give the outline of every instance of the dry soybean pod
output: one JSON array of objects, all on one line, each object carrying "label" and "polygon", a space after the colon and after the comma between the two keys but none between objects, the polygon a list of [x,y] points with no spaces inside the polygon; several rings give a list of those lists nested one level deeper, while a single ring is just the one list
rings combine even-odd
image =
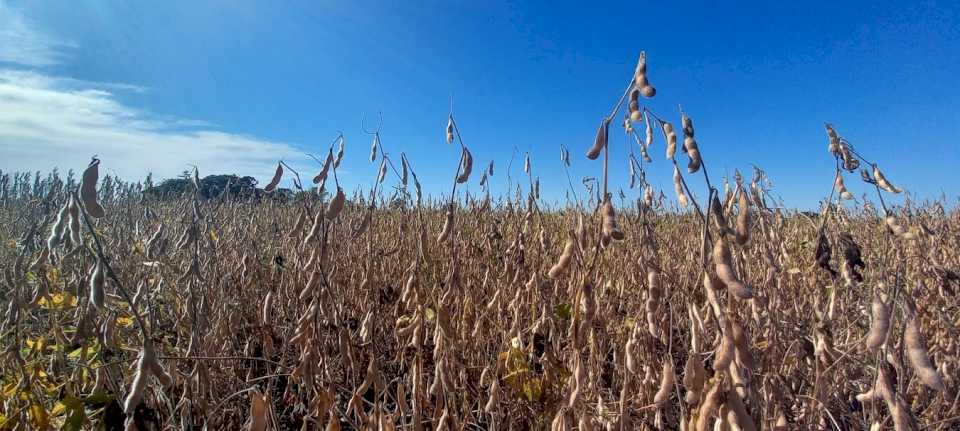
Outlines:
[{"label": "dry soybean pod", "polygon": [[453,229],[454,219],[454,213],[452,203],[448,208],[446,212],[445,219],[442,229],[437,239],[437,243],[442,243],[449,239],[451,235]]},{"label": "dry soybean pod", "polygon": [[454,127],[453,118],[451,114],[448,118],[448,123],[446,127],[446,141],[448,144],[452,144],[454,140]]},{"label": "dry soybean pod", "polygon": [[151,361],[156,360],[153,357],[152,349],[148,349],[146,345],[141,350],[136,371],[129,393],[124,402],[124,411],[127,416],[132,416],[136,408],[140,403],[144,394],[150,374],[152,374],[151,365]]},{"label": "dry soybean pod", "polygon": [[98,167],[100,163],[99,159],[94,158],[83,174],[80,189],[80,195],[83,206],[88,215],[94,218],[102,218],[105,214],[104,210],[97,200],[97,195],[96,184],[99,176]]},{"label": "dry soybean pod", "polygon": [[333,164],[333,156],[332,149],[328,151],[328,154],[319,173],[312,180],[314,184],[318,184],[325,181],[327,177],[330,168]]},{"label": "dry soybean pod", "polygon": [[336,195],[329,204],[326,212],[325,217],[330,220],[337,218],[344,206],[345,202],[345,195],[342,188],[338,186]]},{"label": "dry soybean pod", "polygon": [[891,310],[889,306],[883,299],[880,293],[875,293],[871,305],[871,315],[872,313],[871,325],[866,342],[866,346],[872,350],[879,348],[885,341],[890,328],[890,324]]},{"label": "dry soybean pod", "polygon": [[282,163],[278,163],[277,167],[275,171],[274,175],[269,183],[264,187],[264,191],[268,193],[272,193],[277,187],[279,183],[282,178],[284,172],[283,168]]},{"label": "dry soybean pod", "polygon": [[712,421],[722,401],[725,394],[721,391],[722,383],[722,379],[717,379],[707,392],[699,408],[695,431],[709,431],[711,428]]},{"label": "dry soybean pod", "polygon": [[71,195],[69,199],[68,213],[69,217],[69,229],[71,241],[76,245],[80,245],[82,242],[80,221],[79,206],[75,195]]},{"label": "dry soybean pod", "polygon": [[602,229],[604,237],[620,240],[624,239],[624,234],[617,224],[615,212],[611,200],[607,198],[601,208],[602,224]]},{"label": "dry soybean pod", "polygon": [[468,180],[470,175],[472,171],[473,159],[472,155],[469,150],[465,147],[462,148],[462,153],[460,171],[460,175],[456,179],[456,183],[464,183]]},{"label": "dry soybean pod", "polygon": [[98,258],[90,278],[90,283],[89,287],[90,291],[89,296],[90,302],[96,309],[104,309],[105,291],[104,293],[105,277],[105,270],[102,261]]},{"label": "dry soybean pod", "polygon": [[739,198],[739,212],[737,216],[736,223],[735,240],[738,245],[745,245],[749,240],[750,211],[749,210],[749,200],[745,190],[741,190]]},{"label": "dry soybean pod", "polygon": [[746,285],[738,279],[732,265],[732,257],[726,240],[721,236],[718,237],[713,250],[713,257],[717,276],[727,287],[730,292],[739,299],[749,299],[753,297],[752,290]]},{"label": "dry soybean pod", "polygon": [[672,359],[668,355],[664,363],[662,372],[661,381],[658,391],[655,393],[653,401],[656,404],[660,404],[668,400],[672,392],[673,392],[676,380],[675,369]]},{"label": "dry soybean pod", "polygon": [[604,117],[597,131],[593,145],[591,146],[585,156],[592,161],[598,158],[601,152],[607,144],[610,120],[610,119]]},{"label": "dry soybean pod", "polygon": [[684,136],[683,147],[684,151],[688,156],[688,172],[692,174],[698,171],[701,165],[701,158],[698,146],[694,137],[694,132],[692,120],[687,115],[681,111],[681,123]]},{"label": "dry soybean pod", "polygon": [[913,312],[906,324],[903,337],[904,342],[911,367],[923,383],[930,388],[939,391],[945,391],[945,386],[941,377],[932,363],[929,356],[926,340],[920,331],[918,320],[918,316]]},{"label": "dry soybean pod", "polygon": [[673,160],[675,156],[677,145],[677,136],[673,126],[670,122],[662,121],[661,124],[664,135],[667,142],[666,149],[666,158],[669,160]]},{"label": "dry soybean pod", "polygon": [[674,166],[673,181],[678,200],[678,201],[682,207],[688,206],[689,202],[684,190],[682,183],[682,178],[678,168],[675,164]]},{"label": "dry soybean pod", "polygon": [[51,229],[51,234],[47,241],[48,248],[52,249],[58,246],[63,240],[64,233],[67,226],[67,222],[69,211],[69,204],[65,203],[61,209],[59,210],[55,221]]},{"label": "dry soybean pod", "polygon": [[883,189],[891,193],[901,193],[902,189],[898,188],[888,181],[880,170],[879,170],[878,166],[874,164],[873,167],[873,175],[875,179],[878,186]]},{"label": "dry soybean pod", "polygon": [[568,237],[564,246],[564,248],[556,263],[550,268],[548,274],[550,278],[555,278],[564,273],[569,266],[576,248],[575,245],[575,239],[572,233],[568,232]]},{"label": "dry soybean pod", "polygon": [[695,351],[689,351],[688,358],[684,370],[684,374],[682,382],[687,391],[685,395],[685,401],[689,404],[697,404],[706,379],[706,373],[703,365]]}]

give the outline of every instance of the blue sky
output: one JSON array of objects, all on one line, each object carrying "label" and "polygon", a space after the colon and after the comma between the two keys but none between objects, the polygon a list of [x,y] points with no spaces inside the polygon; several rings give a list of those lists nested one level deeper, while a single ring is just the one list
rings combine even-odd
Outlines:
[{"label": "blue sky", "polygon": [[[106,168],[132,179],[151,171],[161,177],[175,175],[195,162],[203,174],[234,173],[268,179],[280,157],[310,174],[318,168],[304,153],[321,153],[341,129],[348,143],[342,178],[348,187],[369,187],[378,169],[367,160],[371,138],[361,131],[361,119],[383,113],[382,143],[390,154],[405,151],[429,193],[446,193],[460,153],[443,141],[451,94],[460,130],[479,165],[495,159],[494,193],[506,190],[506,168],[514,147],[520,152],[512,167],[514,182],[522,173],[522,153],[529,151],[546,200],[562,200],[567,183],[558,154],[561,143],[573,150],[573,180],[600,173],[600,164],[583,158],[600,121],[622,92],[641,50],[648,52],[649,76],[659,93],[647,106],[678,123],[678,103],[694,119],[701,149],[713,178],[758,165],[765,169],[788,207],[812,208],[829,191],[833,167],[822,123],[829,121],[866,156],[878,162],[888,178],[919,198],[957,197],[959,146],[960,2],[767,2],[611,3],[599,6],[581,2],[391,2],[323,1],[280,4],[256,1],[166,2],[77,1],[69,7],[54,1],[0,1],[0,169],[80,169],[92,154],[100,154]],[[627,186],[626,139],[617,128],[611,146],[614,189]],[[670,171],[658,139],[647,179],[671,197]],[[846,185],[857,195],[870,190],[850,175]],[[468,189],[479,192],[475,175]]]}]

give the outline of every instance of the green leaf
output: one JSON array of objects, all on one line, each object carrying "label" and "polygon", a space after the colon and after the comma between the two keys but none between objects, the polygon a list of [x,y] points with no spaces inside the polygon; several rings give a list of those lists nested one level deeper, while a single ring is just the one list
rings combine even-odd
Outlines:
[{"label": "green leaf", "polygon": [[571,318],[572,314],[572,306],[567,303],[560,303],[555,306],[555,313],[557,317],[563,320],[567,320]]}]

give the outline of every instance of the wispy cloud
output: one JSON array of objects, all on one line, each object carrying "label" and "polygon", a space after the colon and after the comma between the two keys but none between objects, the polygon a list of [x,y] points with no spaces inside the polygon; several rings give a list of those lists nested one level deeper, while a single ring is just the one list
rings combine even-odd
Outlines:
[{"label": "wispy cloud", "polygon": [[128,92],[145,92],[145,88],[129,84],[91,82],[52,74],[43,68],[68,60],[64,50],[72,50],[76,46],[47,34],[21,14],[0,1],[0,170],[48,171],[56,167],[63,171],[83,168],[93,154],[103,158],[103,168],[128,180],[143,178],[149,171],[162,178],[178,175],[192,164],[200,167],[201,173],[231,173],[254,176],[260,179],[271,177],[277,159],[304,159],[303,152],[288,144],[219,130],[205,121],[185,118],[173,118],[124,104],[118,95]]},{"label": "wispy cloud", "polygon": [[46,32],[39,30],[36,24],[4,2],[0,2],[0,63],[11,63],[24,66],[37,67],[50,66],[61,62],[65,56],[65,51],[76,47],[75,43],[51,36]]},{"label": "wispy cloud", "polygon": [[127,179],[142,178],[148,171],[162,177],[174,176],[188,168],[188,164],[196,164],[205,173],[234,173],[262,178],[269,177],[278,158],[303,158],[303,152],[291,145],[212,129],[206,123],[164,118],[124,105],[107,86],[54,77],[35,72],[0,70],[0,168],[7,170],[40,170],[81,168],[94,153],[104,159],[104,167]]}]

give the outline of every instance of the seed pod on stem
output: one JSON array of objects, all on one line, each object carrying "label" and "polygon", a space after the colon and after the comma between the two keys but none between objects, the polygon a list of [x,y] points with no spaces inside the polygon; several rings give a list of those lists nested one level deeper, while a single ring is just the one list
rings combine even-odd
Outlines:
[{"label": "seed pod on stem", "polygon": [[51,250],[59,245],[63,241],[64,233],[67,227],[69,210],[69,204],[65,203],[58,213],[55,221],[51,229],[51,234],[47,241],[47,246]]},{"label": "seed pod on stem", "polygon": [[499,378],[494,377],[491,386],[489,390],[489,397],[487,402],[484,407],[484,412],[491,415],[495,413],[499,403],[500,391]]},{"label": "seed pod on stem", "polygon": [[673,181],[678,200],[678,201],[682,207],[686,207],[689,203],[688,199],[684,191],[682,182],[682,178],[679,170],[675,164],[674,168]]},{"label": "seed pod on stem", "polygon": [[452,144],[454,140],[454,125],[452,115],[448,117],[448,123],[446,127],[446,140],[448,144]]},{"label": "seed pod on stem", "polygon": [[660,306],[660,302],[663,296],[663,292],[660,281],[660,275],[657,270],[649,269],[647,275],[647,298],[645,302],[645,312],[648,330],[651,336],[656,338],[660,338],[661,332],[659,325],[661,315],[659,312]]},{"label": "seed pod on stem", "polygon": [[607,144],[610,120],[604,117],[596,134],[594,144],[590,148],[586,154],[586,157],[591,160],[594,160],[598,158],[601,152]]},{"label": "seed pod on stem", "polygon": [[930,359],[925,338],[920,331],[918,319],[916,313],[910,313],[912,314],[907,321],[903,337],[911,367],[922,382],[930,388],[941,392],[945,391],[945,386],[939,374]]},{"label": "seed pod on stem", "polygon": [[828,148],[829,152],[834,155],[839,155],[840,151],[840,139],[837,133],[833,127],[829,124],[825,124],[825,127],[828,134],[829,139],[829,143]]},{"label": "seed pod on stem", "polygon": [[465,147],[463,147],[462,152],[460,168],[460,174],[455,181],[458,183],[464,183],[468,180],[470,175],[472,171],[473,157],[469,150]]},{"label": "seed pod on stem", "polygon": [[80,195],[83,206],[88,215],[94,218],[102,218],[105,214],[104,210],[97,200],[97,195],[96,184],[98,180],[98,168],[100,161],[99,159],[94,159],[84,172],[82,176],[82,180],[80,188]]},{"label": "seed pod on stem", "polygon": [[750,204],[745,190],[741,190],[738,203],[739,211],[736,222],[735,240],[738,245],[745,245],[749,240],[750,210],[749,211]]},{"label": "seed pod on stem", "polygon": [[339,144],[338,151],[335,158],[333,165],[334,169],[338,168],[343,158],[345,149],[345,138],[341,135],[339,140]]},{"label": "seed pod on stem", "polygon": [[873,175],[876,182],[877,186],[888,192],[897,194],[902,192],[902,189],[895,186],[887,180],[883,174],[879,169],[877,165],[873,165]]},{"label": "seed pod on stem", "polygon": [[550,268],[548,274],[550,278],[556,278],[565,272],[569,266],[576,251],[576,242],[572,233],[568,231],[568,237],[564,246],[564,248],[556,263]]},{"label": "seed pod on stem", "polygon": [[689,351],[688,358],[684,370],[683,384],[687,391],[685,395],[685,401],[689,404],[696,404],[699,400],[706,378],[706,371],[698,355],[695,351]]},{"label": "seed pod on stem", "polygon": [[104,265],[100,259],[98,258],[93,271],[91,275],[89,288],[90,290],[90,302],[95,308],[100,309],[104,308],[105,293],[104,289],[105,283],[105,270]]},{"label": "seed pod on stem", "polygon": [[387,164],[385,159],[381,162],[378,173],[377,182],[378,184],[383,183],[386,177],[388,171],[387,170]]},{"label": "seed pod on stem", "polygon": [[454,213],[452,203],[448,208],[446,212],[445,219],[443,226],[439,235],[438,234],[437,242],[438,244],[444,242],[451,237],[454,221]]},{"label": "seed pod on stem", "polygon": [[735,348],[735,359],[740,365],[750,371],[753,371],[756,366],[752,355],[750,351],[750,344],[742,327],[737,321],[730,319],[730,325],[732,330],[731,335]]},{"label": "seed pod on stem", "polygon": [[665,361],[663,367],[660,386],[657,392],[655,393],[653,401],[656,404],[660,404],[666,401],[670,396],[674,390],[676,379],[674,365],[672,359],[668,356]]},{"label": "seed pod on stem", "polygon": [[683,133],[684,135],[683,148],[689,159],[688,164],[688,172],[692,174],[698,171],[701,165],[701,158],[698,146],[694,137],[694,131],[692,121],[685,113],[681,112],[681,120]]},{"label": "seed pod on stem", "polygon": [[753,297],[752,289],[739,280],[732,266],[732,257],[726,239],[719,235],[714,246],[713,255],[717,277],[723,282],[731,293],[739,299],[749,299]]},{"label": "seed pod on stem", "polygon": [[[147,385],[149,376],[152,374],[151,363],[156,360],[152,348],[148,348],[146,343],[140,353],[137,365],[137,369],[129,392],[124,403],[124,411],[127,416],[132,416],[137,406],[141,401]],[[144,342],[149,344],[149,341]]]},{"label": "seed pod on stem", "polygon": [[166,371],[160,363],[154,351],[153,343],[147,342],[144,346],[144,351],[149,352],[145,355],[149,358],[149,366],[151,371],[163,387],[170,387],[173,383],[172,376]]},{"label": "seed pod on stem", "polygon": [[306,213],[301,211],[298,216],[293,226],[286,236],[289,238],[293,238],[297,237],[304,226],[307,218]]},{"label": "seed pod on stem", "polygon": [[879,348],[885,342],[890,326],[891,309],[880,293],[875,293],[871,305],[871,315],[872,313],[871,325],[866,342],[867,347],[872,350]]},{"label": "seed pod on stem", "polygon": [[651,146],[653,142],[653,128],[651,123],[649,114],[645,111],[644,111],[643,115],[645,123],[645,140],[643,146],[645,150]]},{"label": "seed pod on stem", "polygon": [[274,191],[277,187],[282,177],[284,172],[282,164],[278,163],[275,173],[271,180],[264,188],[264,192],[270,193]]},{"label": "seed pod on stem", "polygon": [[692,119],[685,114],[685,113],[681,111],[681,123],[683,132],[685,137],[694,137],[695,134]]},{"label": "seed pod on stem", "polygon": [[673,160],[675,156],[677,145],[677,136],[673,126],[671,123],[664,121],[662,124],[662,128],[667,142],[666,149],[666,158],[669,160]]},{"label": "seed pod on stem", "polygon": [[324,212],[321,208],[315,215],[313,223],[307,236],[304,237],[303,244],[305,246],[315,239],[319,234],[323,219]]},{"label": "seed pod on stem", "polygon": [[71,195],[68,206],[69,224],[69,231],[71,240],[75,246],[82,244],[81,230],[79,209],[79,205],[75,196]]},{"label": "seed pod on stem", "polygon": [[614,209],[611,200],[608,198],[601,207],[602,227],[602,232],[604,237],[619,240],[624,239],[624,234],[618,226]]},{"label": "seed pod on stem", "polygon": [[641,52],[636,69],[635,68],[634,85],[640,90],[640,94],[647,98],[651,98],[655,96],[657,90],[651,85],[650,85],[647,77],[646,56],[645,52]]},{"label": "seed pod on stem", "polygon": [[854,196],[846,188],[842,176],[838,174],[835,180],[835,189],[839,194],[841,199],[850,200],[854,199]]},{"label": "seed pod on stem", "polygon": [[345,194],[342,188],[338,186],[337,188],[337,192],[333,199],[329,202],[325,216],[327,219],[332,220],[338,217],[345,204]]},{"label": "seed pod on stem", "polygon": [[725,397],[726,393],[722,391],[722,380],[716,380],[707,392],[699,408],[695,430],[698,431],[709,431],[715,415],[720,405]]},{"label": "seed pod on stem", "polygon": [[639,121],[641,116],[641,112],[639,106],[640,88],[635,88],[629,92],[629,102],[628,106],[629,112],[629,120],[634,122]]},{"label": "seed pod on stem", "polygon": [[334,164],[334,161],[332,149],[328,153],[328,154],[325,160],[319,173],[312,180],[314,184],[324,183],[328,175],[330,167]]},{"label": "seed pod on stem", "polygon": [[736,348],[732,336],[732,327],[729,321],[724,321],[725,324],[721,333],[721,337],[720,344],[717,349],[712,367],[717,373],[727,369],[735,358]]}]

